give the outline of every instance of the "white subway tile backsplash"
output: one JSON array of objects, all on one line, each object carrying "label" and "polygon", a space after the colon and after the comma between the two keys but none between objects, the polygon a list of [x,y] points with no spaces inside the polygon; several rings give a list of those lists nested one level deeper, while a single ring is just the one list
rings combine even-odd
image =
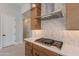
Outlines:
[{"label": "white subway tile backsplash", "polygon": [[43,31],[41,30],[32,30],[32,37],[40,37],[38,38],[43,37]]}]

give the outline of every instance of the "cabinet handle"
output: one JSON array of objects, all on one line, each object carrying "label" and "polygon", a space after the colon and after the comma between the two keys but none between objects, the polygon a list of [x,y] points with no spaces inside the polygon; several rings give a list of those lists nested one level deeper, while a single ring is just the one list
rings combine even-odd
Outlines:
[{"label": "cabinet handle", "polygon": [[31,50],[31,54],[33,55],[33,50]]},{"label": "cabinet handle", "polygon": [[39,54],[35,53],[36,56],[39,56]]}]

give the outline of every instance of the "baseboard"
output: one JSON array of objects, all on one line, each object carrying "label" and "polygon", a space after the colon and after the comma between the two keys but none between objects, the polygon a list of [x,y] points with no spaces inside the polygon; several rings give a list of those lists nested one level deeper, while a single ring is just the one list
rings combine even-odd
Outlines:
[{"label": "baseboard", "polygon": [[[22,41],[18,42],[14,42],[12,45],[18,44],[22,44],[24,42]],[[3,47],[0,47],[1,50]]]},{"label": "baseboard", "polygon": [[1,47],[0,47],[1,50],[3,48]]},{"label": "baseboard", "polygon": [[22,41],[18,41],[20,42],[16,42],[15,44],[22,44],[24,42]]}]

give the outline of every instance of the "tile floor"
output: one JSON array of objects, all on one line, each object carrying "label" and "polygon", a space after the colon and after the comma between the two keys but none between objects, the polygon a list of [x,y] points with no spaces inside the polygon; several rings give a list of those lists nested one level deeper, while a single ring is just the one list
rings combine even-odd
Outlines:
[{"label": "tile floor", "polygon": [[0,56],[24,56],[25,54],[25,50],[24,43],[20,44],[18,44],[10,46],[3,48],[0,49]]}]

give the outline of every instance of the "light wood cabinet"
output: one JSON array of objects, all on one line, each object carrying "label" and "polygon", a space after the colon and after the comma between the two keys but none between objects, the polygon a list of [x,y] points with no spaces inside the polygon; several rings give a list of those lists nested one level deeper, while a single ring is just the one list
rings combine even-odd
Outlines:
[{"label": "light wood cabinet", "polygon": [[43,47],[39,46],[35,44],[33,44],[33,51],[35,52],[34,55],[36,52],[36,55],[43,56],[58,56],[58,54],[53,51],[51,51]]},{"label": "light wood cabinet", "polygon": [[25,42],[25,55],[28,56],[32,56],[33,55],[33,51],[32,44],[29,42]]},{"label": "light wood cabinet", "polygon": [[33,8],[32,6],[31,9],[32,7],[31,12],[31,22],[32,24],[31,23],[32,29],[33,30],[37,30],[41,29],[41,19],[38,19],[35,17],[40,16],[41,16],[41,4],[39,2],[38,4],[34,4],[37,6]]},{"label": "light wood cabinet", "polygon": [[33,49],[33,56],[45,56],[47,55],[42,52],[36,49]]},{"label": "light wood cabinet", "polygon": [[67,3],[66,6],[66,29],[77,30],[79,30],[79,3]]},{"label": "light wood cabinet", "polygon": [[35,44],[33,44],[27,41],[25,41],[25,56],[58,56],[60,55],[56,53],[47,49],[42,47]]}]

